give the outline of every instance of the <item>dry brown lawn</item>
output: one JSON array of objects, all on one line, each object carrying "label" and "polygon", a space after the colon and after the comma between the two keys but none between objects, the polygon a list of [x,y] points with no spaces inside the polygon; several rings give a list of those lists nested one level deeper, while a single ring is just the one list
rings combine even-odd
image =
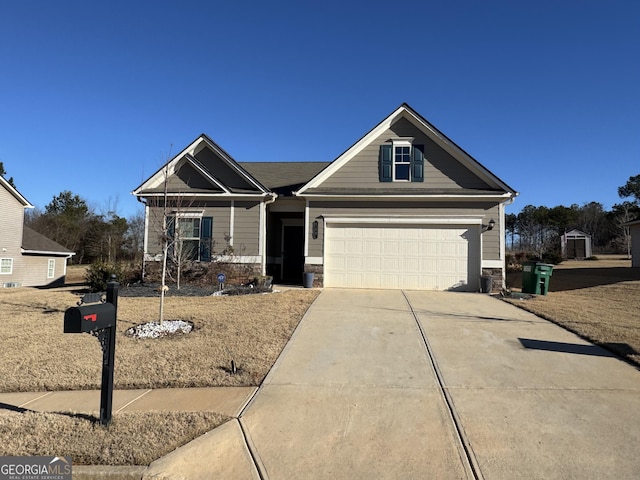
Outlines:
[{"label": "dry brown lawn", "polygon": [[[194,331],[186,336],[140,340],[125,336],[124,331],[129,327],[157,319],[160,299],[120,297],[118,308],[118,330],[116,342],[115,388],[201,387],[212,386],[241,386],[260,385],[302,317],[318,294],[316,290],[293,289],[279,293],[223,297],[167,297],[165,303],[165,319],[178,319],[194,322]],[[0,352],[0,392],[87,389],[100,389],[102,352],[98,340],[87,334],[63,334],[63,319],[65,309],[76,304],[79,296],[69,291],[18,288],[14,289],[0,289],[0,337],[2,341]],[[240,370],[234,376],[228,373],[232,359]]]},{"label": "dry brown lawn", "polygon": [[66,284],[81,284],[85,282],[85,277],[88,267],[89,266],[83,265],[68,265],[67,269],[65,281]]},{"label": "dry brown lawn", "polygon": [[[506,300],[552,321],[578,334],[583,337],[612,351],[628,361],[640,367],[640,269],[630,267],[630,261],[620,256],[601,256],[599,260],[589,261],[566,261],[554,267],[549,286],[549,293],[545,296],[538,296],[529,300]],[[509,273],[507,282],[515,292],[521,290],[521,273]]]},{"label": "dry brown lawn", "polygon": [[213,412],[122,412],[114,415],[109,427],[105,428],[85,416],[61,413],[44,413],[26,411],[0,414],[0,456],[71,456],[74,465],[146,465],[223,423],[229,418]]},{"label": "dry brown lawn", "polygon": [[[319,291],[294,289],[279,293],[225,297],[167,297],[165,305],[165,318],[192,321],[196,329],[188,335],[170,338],[137,340],[123,334],[128,327],[157,319],[159,298],[119,297],[115,376],[115,388],[143,388],[260,385]],[[75,464],[145,465],[226,421],[227,417],[214,412],[123,412],[115,414],[109,428],[102,427],[90,416],[68,412],[41,413],[17,408],[0,410],[0,455],[70,455]],[[79,295],[68,288],[45,291],[29,288],[0,289],[0,392],[32,391],[100,388],[102,353],[98,341],[87,334],[62,334],[65,309],[78,303]],[[233,358],[239,370],[234,376],[228,371]]]}]

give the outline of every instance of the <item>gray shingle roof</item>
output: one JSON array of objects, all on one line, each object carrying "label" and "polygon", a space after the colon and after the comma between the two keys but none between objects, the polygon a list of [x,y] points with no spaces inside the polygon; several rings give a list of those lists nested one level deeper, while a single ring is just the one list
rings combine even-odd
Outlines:
[{"label": "gray shingle roof", "polygon": [[287,195],[296,190],[309,181],[330,164],[330,162],[240,162],[240,165],[263,185],[279,194]]},{"label": "gray shingle roof", "polygon": [[23,232],[22,249],[32,252],[39,252],[58,253],[62,255],[67,254],[71,254],[75,253],[45,236],[26,226],[24,226]]}]

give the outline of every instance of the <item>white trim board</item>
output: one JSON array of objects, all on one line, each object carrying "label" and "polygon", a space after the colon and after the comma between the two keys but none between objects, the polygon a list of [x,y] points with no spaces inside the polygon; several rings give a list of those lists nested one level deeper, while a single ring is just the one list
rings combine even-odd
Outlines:
[{"label": "white trim board", "polygon": [[482,225],[484,216],[462,216],[458,217],[454,216],[342,216],[324,215],[323,217],[326,223],[376,224],[413,224],[436,225]]}]

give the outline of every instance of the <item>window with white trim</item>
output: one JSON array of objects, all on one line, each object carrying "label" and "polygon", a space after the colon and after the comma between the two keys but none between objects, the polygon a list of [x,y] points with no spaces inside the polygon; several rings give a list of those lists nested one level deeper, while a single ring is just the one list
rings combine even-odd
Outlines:
[{"label": "window with white trim", "polygon": [[47,278],[50,278],[48,279],[54,278],[55,272],[55,259],[49,259],[48,261]]},{"label": "window with white trim", "polygon": [[0,274],[12,274],[13,263],[13,259],[11,258],[1,258],[0,261]]},{"label": "window with white trim", "polygon": [[398,138],[386,142],[380,146],[379,159],[379,182],[424,182],[424,145],[420,144],[414,144],[413,139],[405,138]]},{"label": "window with white trim", "polygon": [[176,247],[181,249],[184,256],[185,260],[198,260],[199,256],[200,228],[200,218],[177,218],[175,234]]},{"label": "window with white trim", "polygon": [[393,148],[394,151],[393,156],[393,181],[410,181],[411,177],[411,142],[407,141],[393,141]]},{"label": "window with white trim", "polygon": [[167,217],[170,241],[169,255],[177,261],[211,261],[211,257],[213,244],[212,239],[213,218],[204,216],[200,214],[188,212],[176,213],[175,217]]}]

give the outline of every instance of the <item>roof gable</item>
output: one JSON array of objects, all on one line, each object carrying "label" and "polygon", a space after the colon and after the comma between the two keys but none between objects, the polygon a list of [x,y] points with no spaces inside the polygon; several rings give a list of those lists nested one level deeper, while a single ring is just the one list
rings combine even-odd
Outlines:
[{"label": "roof gable", "polygon": [[590,237],[592,236],[580,230],[576,229],[573,229],[569,231],[564,233],[565,238],[566,237]]},{"label": "roof gable", "polygon": [[227,195],[240,194],[263,194],[268,192],[267,188],[254,178],[221,148],[203,133],[193,142],[156,172],[131,193],[137,196],[156,195],[164,191],[165,175],[167,179],[167,188],[169,194],[184,193],[201,193]]},{"label": "roof gable", "polygon": [[[340,190],[341,184],[361,187],[365,184],[378,194],[395,190],[407,194],[416,190],[427,193],[426,180],[424,184],[395,182],[391,183],[380,183],[378,179],[378,152],[381,144],[395,138],[408,138],[415,139],[415,144],[424,144],[425,170],[425,179],[438,177],[437,188],[430,187],[433,193],[441,190],[452,191],[456,189],[468,193],[472,191],[498,193],[508,196],[517,196],[516,192],[454,143],[405,103],[403,104],[343,153],[326,168],[300,189],[296,194],[317,193]],[[370,176],[367,183],[359,174]],[[431,169],[429,178],[427,168]]]},{"label": "roof gable", "polygon": [[17,189],[10,184],[4,177],[0,176],[0,185],[6,189],[24,208],[34,208],[34,206],[30,204],[26,198],[19,193]]}]

